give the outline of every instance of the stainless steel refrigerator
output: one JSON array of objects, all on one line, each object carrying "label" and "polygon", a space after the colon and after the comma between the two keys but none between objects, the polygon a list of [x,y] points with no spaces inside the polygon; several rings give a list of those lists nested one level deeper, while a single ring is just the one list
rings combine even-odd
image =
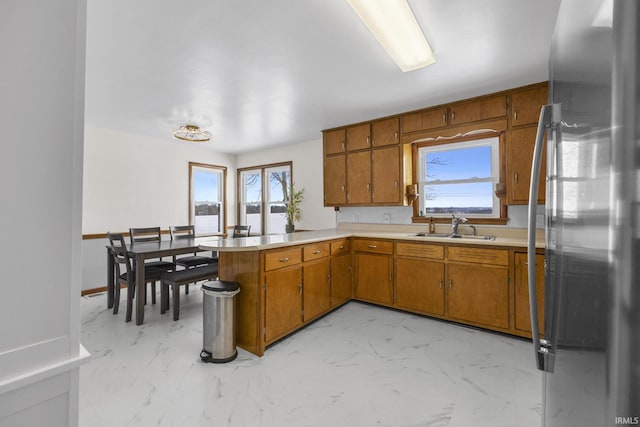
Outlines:
[{"label": "stainless steel refrigerator", "polygon": [[[532,171],[530,200],[535,204],[540,160],[546,155],[547,199],[545,209],[545,261],[544,338],[539,340],[536,299],[530,298],[535,362],[543,373],[543,425],[548,427],[640,425],[640,136],[640,54],[640,7],[637,0],[562,0],[555,27],[550,58],[550,104],[542,108]],[[535,296],[535,247],[531,245],[535,232],[536,205],[529,205],[529,294]]]}]

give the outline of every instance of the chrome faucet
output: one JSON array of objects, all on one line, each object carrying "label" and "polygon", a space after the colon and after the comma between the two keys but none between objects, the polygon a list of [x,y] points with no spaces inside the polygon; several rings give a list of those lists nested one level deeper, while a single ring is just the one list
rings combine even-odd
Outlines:
[{"label": "chrome faucet", "polygon": [[458,234],[458,226],[461,224],[467,223],[468,222],[467,218],[461,217],[456,217],[453,213],[452,216],[452,234]]}]

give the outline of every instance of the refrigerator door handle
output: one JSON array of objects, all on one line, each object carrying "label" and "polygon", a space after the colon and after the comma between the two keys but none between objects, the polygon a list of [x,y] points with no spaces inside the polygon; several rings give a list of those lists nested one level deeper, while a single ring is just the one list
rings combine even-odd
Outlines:
[{"label": "refrigerator door handle", "polygon": [[[541,167],[544,141],[544,137],[547,129],[553,129],[554,107],[560,107],[549,104],[542,107],[540,113],[533,155],[528,211],[528,284],[532,337],[537,367],[541,371],[553,372],[553,353],[547,341],[540,339],[540,335],[538,319],[538,310],[536,284],[536,207],[538,196],[540,171]],[[556,115],[560,108],[555,111]]]}]

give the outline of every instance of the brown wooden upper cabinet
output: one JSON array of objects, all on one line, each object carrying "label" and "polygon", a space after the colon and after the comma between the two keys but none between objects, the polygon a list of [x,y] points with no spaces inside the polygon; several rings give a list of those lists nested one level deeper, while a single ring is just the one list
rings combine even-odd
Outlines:
[{"label": "brown wooden upper cabinet", "polygon": [[361,124],[350,126],[346,128],[346,132],[347,150],[351,151],[363,149],[367,149],[371,147],[371,140],[370,123]]},{"label": "brown wooden upper cabinet", "polygon": [[324,202],[326,206],[343,206],[347,203],[346,192],[346,156],[343,154],[339,155],[325,156],[324,163]]},{"label": "brown wooden upper cabinet", "polygon": [[507,116],[507,99],[506,95],[499,96],[483,98],[467,102],[462,102],[451,105],[450,110],[450,124],[455,125],[483,120]]},{"label": "brown wooden upper cabinet", "polygon": [[520,92],[516,92],[511,95],[511,126],[518,126],[535,124],[539,121],[540,107],[548,102],[548,86],[546,83]]},{"label": "brown wooden upper cabinet", "polygon": [[324,146],[325,155],[332,154],[342,153],[346,151],[345,129],[338,129],[325,132],[323,136]]},{"label": "brown wooden upper cabinet", "polygon": [[[528,204],[532,163],[537,127],[531,126],[528,127],[513,129],[507,132],[506,154],[507,162],[507,205],[513,205]],[[539,179],[539,186],[537,204],[544,204],[546,192],[545,179],[545,174],[541,173]],[[546,170],[546,156],[543,156],[541,168],[542,172]]]},{"label": "brown wooden upper cabinet", "polygon": [[396,117],[387,119],[374,121],[371,125],[372,135],[372,146],[377,147],[398,144],[400,140],[399,127],[399,118]]},{"label": "brown wooden upper cabinet", "polygon": [[434,108],[404,115],[402,119],[402,132],[407,133],[417,131],[434,129],[447,126],[448,124],[448,111],[446,107],[437,107]]}]

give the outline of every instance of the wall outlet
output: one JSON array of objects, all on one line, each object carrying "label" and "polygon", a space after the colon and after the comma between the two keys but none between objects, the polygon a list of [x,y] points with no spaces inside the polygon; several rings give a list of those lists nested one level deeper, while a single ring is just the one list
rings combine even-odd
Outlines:
[{"label": "wall outlet", "polygon": [[384,213],[383,216],[383,223],[386,224],[390,224],[391,217],[390,213]]}]

